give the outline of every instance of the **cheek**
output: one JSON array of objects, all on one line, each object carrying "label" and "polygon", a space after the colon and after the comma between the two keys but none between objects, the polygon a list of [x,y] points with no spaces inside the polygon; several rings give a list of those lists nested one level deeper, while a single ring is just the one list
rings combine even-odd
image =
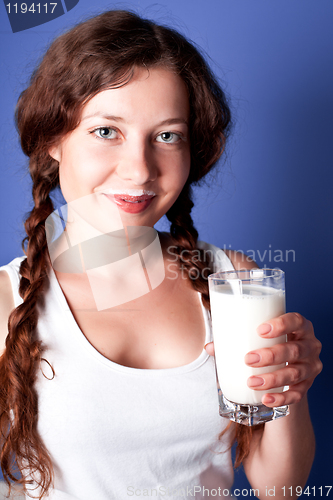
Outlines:
[{"label": "cheek", "polygon": [[59,182],[61,191],[64,198],[67,203],[71,202],[78,197],[77,193],[75,192],[74,187],[77,183],[74,175],[67,170],[63,164],[60,164],[59,169]]},{"label": "cheek", "polygon": [[191,160],[190,155],[190,151],[184,148],[182,150],[170,152],[164,151],[155,156],[151,161],[155,166],[158,171],[162,181],[169,189],[173,188],[173,190],[177,189],[186,182],[190,171],[190,166]]},{"label": "cheek", "polygon": [[87,168],[87,166],[82,163],[61,162],[59,168],[59,182],[62,193],[67,203],[75,200],[90,193],[94,182],[94,175],[92,175],[92,170]]},{"label": "cheek", "polygon": [[80,150],[77,148],[70,151],[67,155],[63,155],[62,160],[59,166],[59,177],[60,185],[63,195],[67,202],[71,201],[85,195],[92,193],[94,188],[103,182],[107,171],[107,165],[109,164],[102,155],[90,152],[83,148]]},{"label": "cheek", "polygon": [[191,159],[190,152],[189,148],[183,152],[181,156],[181,158],[178,164],[177,173],[179,177],[179,183],[183,186],[186,182],[189,176],[190,171]]}]

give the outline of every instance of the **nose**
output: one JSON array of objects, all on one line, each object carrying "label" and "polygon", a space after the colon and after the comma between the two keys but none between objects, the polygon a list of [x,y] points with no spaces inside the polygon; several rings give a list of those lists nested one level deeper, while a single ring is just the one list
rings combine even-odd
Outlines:
[{"label": "nose", "polygon": [[131,183],[136,186],[143,186],[155,180],[157,176],[157,170],[149,143],[143,138],[137,137],[127,143],[117,167],[117,175],[123,180]]}]

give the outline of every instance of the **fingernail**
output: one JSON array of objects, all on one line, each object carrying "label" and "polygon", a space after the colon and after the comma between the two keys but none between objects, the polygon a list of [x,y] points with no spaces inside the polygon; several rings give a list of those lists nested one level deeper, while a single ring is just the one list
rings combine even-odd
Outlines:
[{"label": "fingernail", "polygon": [[275,397],[266,395],[265,398],[265,403],[270,404],[274,403],[275,401]]},{"label": "fingernail", "polygon": [[261,335],[265,335],[272,331],[272,326],[270,324],[266,323],[263,324],[261,324],[257,329],[257,333]]},{"label": "fingernail", "polygon": [[257,363],[260,361],[261,357],[259,354],[255,353],[247,353],[244,359],[246,364],[250,365],[253,364]]},{"label": "fingernail", "polygon": [[264,385],[264,379],[260,377],[259,377],[254,376],[249,378],[248,385],[252,387],[256,387]]}]

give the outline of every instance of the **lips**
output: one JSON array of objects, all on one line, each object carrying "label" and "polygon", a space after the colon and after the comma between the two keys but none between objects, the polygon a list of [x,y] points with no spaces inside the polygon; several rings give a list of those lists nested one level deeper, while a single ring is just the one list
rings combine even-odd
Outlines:
[{"label": "lips", "polygon": [[124,201],[132,203],[139,203],[153,198],[155,196],[146,194],[139,196],[133,196],[125,194],[121,195],[117,194],[117,196],[115,193],[114,198],[116,202],[120,202]]},{"label": "lips", "polygon": [[144,194],[139,196],[135,196],[127,194],[105,194],[111,201],[115,202],[118,207],[122,210],[127,213],[140,213],[147,209],[150,205],[155,197],[155,194]]}]

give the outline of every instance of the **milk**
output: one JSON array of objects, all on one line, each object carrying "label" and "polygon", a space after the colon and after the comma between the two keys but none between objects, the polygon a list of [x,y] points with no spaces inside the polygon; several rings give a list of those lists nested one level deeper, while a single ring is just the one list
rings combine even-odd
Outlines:
[{"label": "milk", "polygon": [[245,355],[250,351],[275,345],[286,341],[286,336],[270,339],[261,338],[255,330],[260,324],[285,313],[285,295],[283,290],[278,290],[271,287],[254,284],[242,284],[242,294],[239,289],[233,289],[227,284],[216,284],[210,287],[210,297],[215,354],[216,369],[219,382],[223,395],[230,401],[241,404],[248,404],[253,405],[261,403],[262,396],[268,392],[282,392],[283,388],[260,391],[250,389],[247,385],[248,377],[274,371],[285,365],[278,365],[273,367],[255,368],[247,366],[244,361]]}]

